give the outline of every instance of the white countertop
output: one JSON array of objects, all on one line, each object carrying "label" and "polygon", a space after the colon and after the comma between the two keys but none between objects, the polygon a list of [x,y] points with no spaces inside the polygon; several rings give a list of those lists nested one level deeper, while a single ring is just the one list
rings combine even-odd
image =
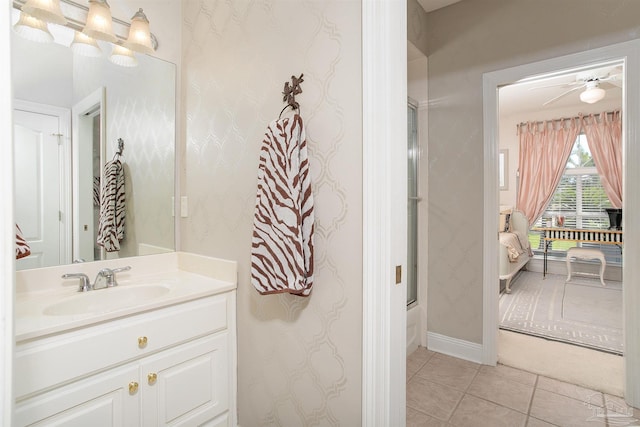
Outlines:
[{"label": "white countertop", "polygon": [[[26,271],[16,273],[17,292],[14,306],[15,326],[15,338],[17,342],[34,339],[96,324],[236,289],[237,283],[236,277],[237,267],[235,262],[183,253],[174,253],[130,258],[114,261],[106,261]],[[93,301],[99,301],[99,296],[109,293],[144,286],[160,286],[167,289],[163,294],[146,300],[123,301],[122,306],[114,306],[104,310],[70,315],[49,315],[45,313],[47,308],[54,304],[74,299],[79,300],[90,293]],[[132,265],[131,271],[117,274],[118,287],[81,292],[77,292],[78,280],[61,280],[60,276],[65,273],[74,272],[85,272],[93,282],[93,272],[105,267],[113,268],[125,265]]]}]

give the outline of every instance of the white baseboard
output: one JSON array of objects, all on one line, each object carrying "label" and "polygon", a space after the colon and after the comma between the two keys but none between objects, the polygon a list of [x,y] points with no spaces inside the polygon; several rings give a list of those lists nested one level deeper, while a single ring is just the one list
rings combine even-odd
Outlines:
[{"label": "white baseboard", "polygon": [[427,332],[427,348],[430,350],[477,363],[482,363],[483,346],[480,344],[453,338],[432,332]]}]

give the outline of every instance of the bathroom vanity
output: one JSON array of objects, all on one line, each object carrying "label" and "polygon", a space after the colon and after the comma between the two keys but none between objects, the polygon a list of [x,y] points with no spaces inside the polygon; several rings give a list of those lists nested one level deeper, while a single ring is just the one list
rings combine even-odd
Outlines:
[{"label": "bathroom vanity", "polygon": [[[14,393],[16,399],[13,425],[136,426],[185,425],[236,426],[236,263],[183,253],[172,253],[26,271],[17,273],[16,312],[16,347],[14,363]],[[118,274],[116,287],[78,293],[77,280],[62,280],[59,273],[84,272],[91,278],[99,269],[120,267],[124,264],[132,266],[131,270]]]}]

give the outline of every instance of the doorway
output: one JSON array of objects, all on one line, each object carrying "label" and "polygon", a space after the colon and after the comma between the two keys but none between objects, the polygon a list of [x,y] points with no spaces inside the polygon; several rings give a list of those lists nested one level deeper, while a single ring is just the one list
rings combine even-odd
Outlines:
[{"label": "doorway", "polygon": [[97,245],[97,237],[100,203],[100,186],[105,160],[105,116],[104,112],[105,100],[105,88],[99,88],[72,107],[73,122],[73,193],[74,197],[73,208],[73,260],[79,262],[99,260],[104,259],[104,248]]},{"label": "doorway", "polygon": [[[618,237],[622,236],[622,230],[609,230],[610,222],[606,210],[613,207],[612,200],[618,203],[622,197],[618,194],[620,174],[615,177],[604,175],[609,170],[602,165],[622,165],[620,136],[622,108],[623,63],[606,63],[561,74],[504,86],[499,89],[499,149],[504,161],[499,163],[500,180],[499,199],[501,217],[510,217],[509,225],[500,232],[501,245],[498,254],[501,278],[504,271],[509,271],[513,278],[504,290],[502,282],[499,303],[499,329],[619,355],[623,355],[622,310],[622,252]],[[567,135],[565,146],[566,163],[557,162],[557,186],[542,198],[539,191],[523,188],[519,183],[539,182],[533,177],[520,177],[522,146],[549,146],[551,136]],[[551,241],[541,229],[549,226],[552,233],[558,230],[591,230],[585,236],[575,235]],[[544,164],[550,167],[553,163],[544,159],[562,157],[548,153],[533,163],[526,160],[536,158],[537,149],[524,158],[525,170]],[[584,252],[602,258],[602,262],[576,259],[567,264],[570,254]],[[592,93],[591,83],[602,98],[588,104],[581,99]],[[576,272],[569,281],[567,274],[568,264]],[[511,247],[511,257],[505,256],[504,245]],[[611,158],[606,157],[610,151],[598,147],[611,147]],[[604,186],[610,182],[617,185],[608,187],[610,196]],[[522,368],[526,369],[527,357],[523,357]],[[522,210],[526,210],[530,220],[523,223],[526,218]],[[550,197],[545,207],[540,203]],[[522,194],[533,194],[527,200]],[[552,145],[560,146],[558,139]],[[532,222],[530,215],[538,216]]]},{"label": "doorway", "polygon": [[[498,222],[496,213],[498,206],[498,116],[497,90],[502,86],[556,73],[591,66],[600,63],[618,61],[624,62],[625,77],[638,75],[640,71],[640,41],[636,40],[611,46],[485,74],[483,79],[485,111],[485,178],[484,182],[485,196],[485,228],[483,289],[484,299],[483,356],[485,363],[495,364],[497,360],[497,295],[496,289],[497,263],[493,254],[497,253],[497,241],[494,237]],[[640,325],[640,316],[635,308],[640,302],[640,291],[628,286],[623,289],[624,298],[625,384],[625,399],[629,405],[640,406],[640,367],[640,341],[637,336]],[[628,215],[625,221],[625,245],[623,259],[636,259],[640,248],[635,238],[640,230],[636,220],[630,219],[640,206],[640,197],[634,187],[640,180],[640,173],[634,168],[625,168],[623,183],[625,198],[623,208]],[[623,155],[627,164],[636,164],[640,159],[640,152],[631,142],[640,125],[634,118],[640,113],[638,94],[640,83],[634,79],[625,79],[623,106],[627,120],[623,120]],[[631,283],[640,273],[640,268],[632,263],[624,262],[623,282]]]}]

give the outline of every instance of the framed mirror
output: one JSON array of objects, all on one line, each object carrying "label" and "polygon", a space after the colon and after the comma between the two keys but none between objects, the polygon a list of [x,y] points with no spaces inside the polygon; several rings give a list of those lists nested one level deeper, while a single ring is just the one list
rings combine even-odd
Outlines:
[{"label": "framed mirror", "polygon": [[[16,206],[15,219],[31,247],[31,255],[16,261],[16,269],[37,268],[71,263],[75,260],[90,261],[172,251],[175,247],[173,206],[176,126],[175,114],[176,96],[176,68],[174,64],[146,55],[136,55],[137,67],[123,67],[110,62],[111,44],[99,42],[103,53],[101,57],[90,57],[73,54],[69,47],[74,32],[66,27],[53,26],[59,34],[55,34],[56,43],[43,44],[26,40],[12,33],[11,45],[14,106],[14,140],[16,180],[15,196]],[[117,251],[108,251],[96,243],[105,164],[116,157],[121,161],[124,171],[124,232]],[[117,157],[118,139],[123,141],[123,152]]]}]

